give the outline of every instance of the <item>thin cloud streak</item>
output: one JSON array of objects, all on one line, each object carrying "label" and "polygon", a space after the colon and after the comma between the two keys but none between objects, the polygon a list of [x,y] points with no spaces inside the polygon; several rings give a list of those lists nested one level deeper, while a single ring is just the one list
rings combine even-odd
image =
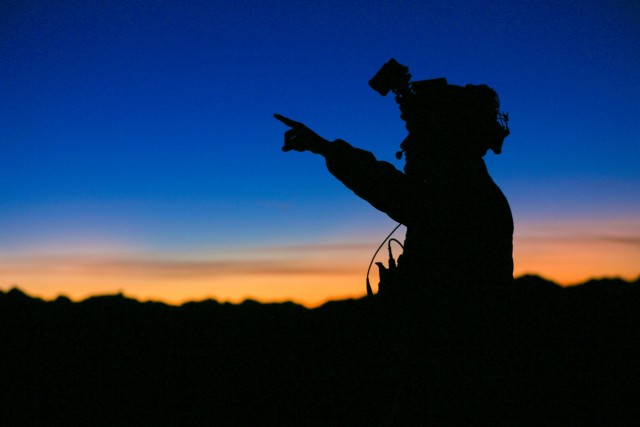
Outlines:
[{"label": "thin cloud streak", "polygon": [[307,252],[348,251],[371,250],[376,248],[376,243],[320,243],[308,244],[286,245],[279,245],[260,247],[254,247],[243,249],[243,252],[294,253]]},{"label": "thin cloud streak", "polygon": [[310,262],[296,262],[280,260],[214,260],[196,261],[133,259],[84,259],[80,257],[43,257],[23,258],[15,261],[10,265],[0,266],[0,274],[7,277],[17,273],[55,274],[62,272],[89,275],[143,277],[172,279],[187,278],[205,278],[225,276],[250,275],[270,275],[289,276],[302,275],[325,276],[335,276],[355,273],[355,269],[347,266],[325,265],[316,265]]},{"label": "thin cloud streak", "polygon": [[602,243],[612,243],[636,246],[640,246],[640,237],[630,236],[632,237],[626,237],[607,235],[567,235],[545,236],[524,235],[516,237],[518,240],[532,242],[547,242],[552,243],[556,242],[561,243],[595,243],[593,244]]},{"label": "thin cloud streak", "polygon": [[280,261],[258,261],[252,260],[244,261],[161,261],[146,261],[126,260],[124,261],[110,261],[86,264],[83,266],[90,272],[109,273],[174,278],[212,277],[230,275],[314,275],[333,276],[351,273],[353,269],[330,267],[316,266]]}]

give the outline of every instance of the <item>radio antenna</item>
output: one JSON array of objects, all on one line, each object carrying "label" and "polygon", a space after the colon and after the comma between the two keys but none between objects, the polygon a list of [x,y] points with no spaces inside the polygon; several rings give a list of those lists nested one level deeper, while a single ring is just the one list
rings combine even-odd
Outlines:
[{"label": "radio antenna", "polygon": [[373,293],[369,279],[370,270],[378,253],[383,246],[389,239],[393,234],[402,224],[400,222],[385,238],[376,250],[372,258],[368,267],[366,278],[366,288],[368,297],[373,295]]}]

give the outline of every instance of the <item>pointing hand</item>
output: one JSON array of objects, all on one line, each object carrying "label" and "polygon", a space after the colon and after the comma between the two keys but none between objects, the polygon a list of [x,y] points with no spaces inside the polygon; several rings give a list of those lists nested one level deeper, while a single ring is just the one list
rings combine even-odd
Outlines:
[{"label": "pointing hand", "polygon": [[301,152],[304,151],[310,151],[314,153],[319,153],[328,141],[318,135],[301,122],[298,122],[278,114],[274,114],[275,118],[291,128],[284,133],[284,144],[282,148],[283,151],[289,151],[293,150]]}]

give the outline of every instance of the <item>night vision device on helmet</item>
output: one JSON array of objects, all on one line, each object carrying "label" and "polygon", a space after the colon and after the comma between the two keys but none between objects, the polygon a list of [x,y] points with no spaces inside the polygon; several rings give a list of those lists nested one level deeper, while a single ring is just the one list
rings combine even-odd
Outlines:
[{"label": "night vision device on helmet", "polygon": [[[411,75],[408,67],[401,64],[392,58],[386,63],[381,68],[368,83],[372,88],[383,96],[393,92],[402,112],[401,118],[406,122],[408,128],[420,128],[420,122],[425,119],[425,114],[438,114],[448,117],[459,117],[468,129],[474,129],[477,134],[473,136],[482,144],[482,155],[490,148],[495,154],[500,154],[504,139],[510,134],[508,126],[508,114],[499,110],[500,103],[496,91],[486,85],[469,85],[463,86],[449,85],[446,78],[440,78],[411,82]],[[400,159],[402,151],[396,156]]]}]

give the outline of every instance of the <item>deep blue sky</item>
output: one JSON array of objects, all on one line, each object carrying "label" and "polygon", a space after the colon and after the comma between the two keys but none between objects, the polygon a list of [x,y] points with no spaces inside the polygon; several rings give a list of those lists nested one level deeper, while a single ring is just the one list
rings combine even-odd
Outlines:
[{"label": "deep blue sky", "polygon": [[[342,138],[402,167],[393,155],[406,132],[393,99],[380,97],[366,85],[369,79],[391,56],[410,67],[415,80],[445,76],[452,84],[487,83],[498,91],[512,131],[501,156],[486,155],[490,171],[511,202],[518,232],[524,240],[556,231],[568,239],[616,237],[627,241],[619,247],[638,255],[640,197],[640,5],[634,1],[491,1],[182,1],[4,0],[0,5],[0,254],[65,253],[113,250],[147,256],[160,253],[178,258],[200,257],[234,248],[357,241],[375,244],[394,224],[351,193],[325,171],[321,157],[280,151],[284,127],[271,117],[275,111],[302,121],[329,139]],[[3,289],[13,280],[7,272],[0,277]]]}]

